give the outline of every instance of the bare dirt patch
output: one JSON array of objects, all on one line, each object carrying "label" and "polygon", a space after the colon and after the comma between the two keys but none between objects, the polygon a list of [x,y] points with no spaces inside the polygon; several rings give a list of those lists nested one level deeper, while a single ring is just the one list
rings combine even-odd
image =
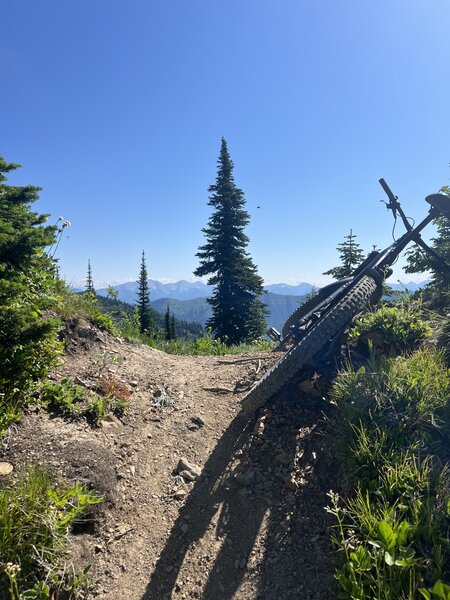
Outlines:
[{"label": "bare dirt patch", "polygon": [[[249,420],[238,414],[243,389],[277,358],[271,353],[223,357],[171,356],[149,348],[132,345],[90,329],[77,338],[75,330],[64,363],[54,374],[55,379],[68,376],[93,389],[103,377],[122,383],[131,392],[130,405],[120,423],[112,419],[101,429],[93,429],[83,422],[67,422],[38,411],[28,413],[12,431],[1,452],[0,458],[13,464],[16,472],[29,463],[41,462],[61,478],[83,480],[106,499],[72,535],[71,558],[79,567],[92,562],[92,579],[95,583],[89,598],[116,600],[158,600],[167,598],[242,599],[326,599],[337,597],[333,575],[335,557],[329,542],[329,519],[324,509],[327,490],[334,485],[326,439],[325,402],[310,399],[297,388],[289,390],[272,405]],[[191,477],[179,465],[181,458],[200,470]]]}]

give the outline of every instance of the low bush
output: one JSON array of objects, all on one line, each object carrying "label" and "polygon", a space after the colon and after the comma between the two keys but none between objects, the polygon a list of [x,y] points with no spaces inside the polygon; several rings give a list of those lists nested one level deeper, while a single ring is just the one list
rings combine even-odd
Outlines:
[{"label": "low bush", "polygon": [[58,597],[68,597],[85,585],[88,568],[74,575],[64,563],[70,525],[82,520],[89,506],[101,502],[101,498],[88,491],[85,486],[77,483],[68,487],[57,486],[42,468],[32,467],[14,484],[0,484],[0,597],[6,600],[47,600]]},{"label": "low bush", "polygon": [[423,311],[420,303],[409,303],[405,302],[398,306],[391,306],[385,305],[372,312],[366,313],[355,320],[354,326],[348,334],[349,341],[354,342],[364,338],[370,339],[374,334],[378,336],[385,351],[389,353],[398,353],[418,346],[421,341],[430,334],[430,327],[424,319]]}]

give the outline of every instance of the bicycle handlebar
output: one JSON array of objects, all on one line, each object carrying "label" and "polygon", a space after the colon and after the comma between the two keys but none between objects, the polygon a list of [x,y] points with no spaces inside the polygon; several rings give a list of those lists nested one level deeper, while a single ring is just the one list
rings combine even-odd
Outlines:
[{"label": "bicycle handlebar", "polygon": [[392,191],[384,179],[385,178],[382,178],[378,180],[380,184],[387,195],[390,201],[396,204],[398,199],[397,198],[393,193]]},{"label": "bicycle handlebar", "polygon": [[389,199],[389,204],[387,204],[387,208],[391,210],[396,220],[398,211],[405,227],[407,231],[411,231],[412,227],[407,218],[401,207],[398,197],[394,195],[392,191],[386,182],[382,177],[379,182],[383,189],[386,193]]}]

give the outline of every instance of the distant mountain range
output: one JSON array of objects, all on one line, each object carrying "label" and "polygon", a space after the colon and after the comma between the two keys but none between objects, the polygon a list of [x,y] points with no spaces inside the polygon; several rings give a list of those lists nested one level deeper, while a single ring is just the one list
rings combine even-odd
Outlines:
[{"label": "distant mountain range", "polygon": [[[190,282],[183,280],[173,283],[166,284],[149,279],[150,297],[152,307],[160,313],[165,313],[168,304],[172,314],[180,320],[205,324],[211,314],[211,308],[205,299],[211,295],[213,288],[200,281]],[[280,329],[295,308],[304,301],[305,296],[313,290],[314,286],[308,283],[301,283],[297,285],[291,285],[281,283],[264,286],[267,293],[262,296],[262,300],[266,305],[269,312],[267,319],[267,324]],[[113,286],[118,292],[118,300],[131,304],[135,304],[138,287],[138,282],[130,282]],[[424,286],[428,282],[416,283],[411,282],[406,284],[389,284],[394,290],[401,290],[408,289],[411,293]],[[97,294],[103,296],[107,295],[107,289],[98,289]]]},{"label": "distant mountain range", "polygon": [[[183,301],[192,299],[209,297],[212,293],[213,288],[200,281],[190,282],[183,280],[173,283],[162,283],[156,280],[149,279],[150,297],[151,301],[155,301],[163,298],[169,298]],[[315,287],[308,283],[301,283],[297,285],[291,285],[280,283],[265,286],[265,290],[271,293],[284,295],[297,296],[305,296]],[[130,282],[113,286],[118,292],[118,299],[132,304],[136,302],[136,296],[138,288],[138,282]],[[97,290],[98,295],[107,296],[107,288]]]},{"label": "distant mountain range", "polygon": [[[171,313],[179,320],[191,322],[194,321],[204,325],[211,315],[211,308],[206,298],[196,298],[184,301],[171,298],[161,298],[151,302],[151,306],[160,313],[165,313],[168,305]],[[277,294],[267,293],[262,296],[262,300],[266,305],[268,312],[266,319],[268,325],[280,329],[290,315],[304,300],[304,296],[281,295]]]},{"label": "distant mountain range", "polygon": [[[151,301],[156,301],[162,298],[169,298],[183,301],[192,299],[209,297],[212,293],[213,288],[200,281],[191,282],[183,280],[173,283],[162,283],[156,280],[149,279],[150,297]],[[274,294],[294,296],[304,296],[311,292],[316,287],[306,282],[295,285],[291,285],[282,283],[266,285],[264,289],[268,292]],[[118,292],[118,299],[132,304],[136,303],[136,297],[138,286],[136,281],[113,286]],[[407,289],[412,293],[426,285],[427,281],[418,283],[410,282],[405,284],[399,283],[389,283],[390,287],[396,290],[402,290]],[[96,290],[99,295],[106,296],[107,292],[106,288]]]}]

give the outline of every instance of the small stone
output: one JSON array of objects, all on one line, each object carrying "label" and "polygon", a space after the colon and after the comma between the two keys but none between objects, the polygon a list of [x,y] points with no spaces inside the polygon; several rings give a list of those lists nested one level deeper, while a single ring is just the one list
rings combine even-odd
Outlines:
[{"label": "small stone", "polygon": [[188,491],[187,489],[183,487],[178,487],[180,488],[175,488],[172,490],[172,494],[171,494],[174,499],[180,499],[187,495]]},{"label": "small stone", "polygon": [[198,466],[189,462],[186,458],[181,458],[178,463],[176,470],[178,474],[179,474],[185,479],[192,481],[196,480],[201,475],[202,469]]},{"label": "small stone", "polygon": [[12,464],[7,462],[0,462],[0,476],[4,476],[10,474],[13,470],[14,468]]},{"label": "small stone", "polygon": [[275,456],[275,460],[281,463],[281,464],[288,465],[290,464],[291,460],[290,456],[286,453],[283,452]]},{"label": "small stone", "polygon": [[187,533],[189,529],[189,525],[187,523],[183,523],[181,527],[181,531],[185,534]]},{"label": "small stone", "polygon": [[204,421],[200,416],[196,415],[192,417],[191,416],[191,420],[194,424],[199,426],[200,427],[204,426],[205,422]]},{"label": "small stone", "polygon": [[130,467],[130,472],[132,476],[134,476],[136,471],[136,467],[133,465],[131,466]]},{"label": "small stone", "polygon": [[105,416],[102,420],[100,424],[102,428],[123,428],[123,423],[114,415],[110,414]]}]

